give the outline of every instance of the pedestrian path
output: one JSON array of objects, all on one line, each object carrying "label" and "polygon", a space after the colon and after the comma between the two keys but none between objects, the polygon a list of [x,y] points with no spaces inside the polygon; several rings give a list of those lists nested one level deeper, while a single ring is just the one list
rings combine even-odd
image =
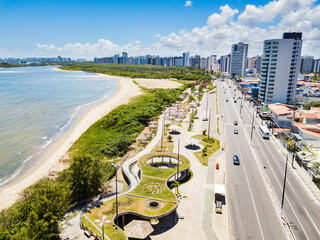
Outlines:
[{"label": "pedestrian path", "polygon": [[[290,163],[290,168],[291,170],[294,174],[305,190],[308,194],[312,201],[319,206],[320,206],[320,190],[315,184],[312,180],[312,178],[306,171],[302,166],[301,168],[295,160],[293,167]],[[274,141],[272,141],[282,154],[283,154],[286,158],[287,154],[291,155],[283,146],[278,139],[273,136],[270,138]]]}]

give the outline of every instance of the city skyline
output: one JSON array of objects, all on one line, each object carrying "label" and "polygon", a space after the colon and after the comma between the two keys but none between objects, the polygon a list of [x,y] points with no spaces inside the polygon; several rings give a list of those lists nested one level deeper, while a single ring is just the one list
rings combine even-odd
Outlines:
[{"label": "city skyline", "polygon": [[[123,51],[129,52],[133,55],[179,55],[183,52],[189,51],[191,56],[197,54],[209,56],[215,54],[222,56],[230,53],[230,45],[241,41],[249,44],[248,58],[262,54],[263,39],[277,38],[282,32],[295,31],[304,32],[304,44],[301,55],[313,55],[320,51],[318,40],[320,36],[320,8],[319,1],[311,0],[297,0],[261,1],[257,2],[249,1],[236,2],[224,1],[215,2],[209,1],[163,1],[151,4],[146,1],[118,1],[114,4],[96,0],[91,3],[84,1],[78,1],[76,5],[69,1],[55,1],[55,3],[41,3],[34,1],[0,1],[0,13],[6,21],[0,23],[4,37],[0,41],[0,57],[39,57],[64,56],[75,58],[89,58],[109,56]],[[317,54],[314,58],[320,58]]]}]

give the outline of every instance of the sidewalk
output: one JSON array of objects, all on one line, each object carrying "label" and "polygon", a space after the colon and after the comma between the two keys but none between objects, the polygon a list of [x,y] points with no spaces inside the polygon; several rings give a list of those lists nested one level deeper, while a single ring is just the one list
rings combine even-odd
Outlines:
[{"label": "sidewalk", "polygon": [[[224,135],[224,124],[222,123],[220,103],[218,106],[218,115],[216,112],[216,96],[219,93],[216,93],[209,95],[212,103],[211,114],[211,119],[210,128],[211,136],[219,140],[220,140],[220,149],[216,152],[209,158],[207,174],[207,186],[205,198],[205,210],[203,214],[203,228],[206,234],[208,239],[218,239],[220,240],[229,239],[228,208],[227,203],[227,192],[225,198],[225,204],[222,205],[222,213],[215,213],[215,190],[214,188],[215,184],[220,184],[225,185],[226,172],[225,157],[222,148],[225,148]],[[206,102],[204,98],[203,103],[199,111],[199,118],[202,119],[205,115],[205,106]],[[219,124],[220,136],[217,132],[217,119],[219,117]],[[216,163],[219,163],[219,169],[216,169]]]},{"label": "sidewalk", "polygon": [[319,206],[320,206],[320,190],[315,184],[312,180],[311,176],[308,174],[304,168],[299,166],[297,162],[295,160],[293,166],[291,164],[291,160],[292,154],[287,151],[283,146],[278,139],[273,136],[270,138],[274,141],[272,141],[278,149],[278,151],[282,153],[286,158],[287,154],[289,154],[290,158],[290,164],[287,165],[289,165],[291,170],[294,174],[305,190],[308,194],[310,198],[313,202]]}]

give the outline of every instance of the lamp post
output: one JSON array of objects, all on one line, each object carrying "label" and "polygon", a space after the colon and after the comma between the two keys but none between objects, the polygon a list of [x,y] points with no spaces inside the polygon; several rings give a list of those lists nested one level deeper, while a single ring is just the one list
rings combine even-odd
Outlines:
[{"label": "lamp post", "polygon": [[115,164],[111,164],[115,167],[116,171],[116,175],[115,173],[116,177],[116,228],[118,225],[118,194],[117,179],[117,173],[118,165],[117,163]]},{"label": "lamp post", "polygon": [[[177,171],[177,175],[176,173],[177,177],[177,181],[178,181],[179,167],[179,162],[180,162],[179,158],[180,144],[180,138],[178,138],[178,158]],[[177,185],[177,191],[178,189],[178,183]]]},{"label": "lamp post", "polygon": [[281,219],[283,215],[283,209],[284,201],[285,191],[286,183],[287,171],[288,157],[288,153],[287,155],[285,169],[284,181],[283,186],[282,198],[281,205]]},{"label": "lamp post", "polygon": [[208,110],[208,101],[209,95],[207,93],[206,97],[207,96],[206,109],[206,119],[208,116],[207,117]]},{"label": "lamp post", "polygon": [[161,150],[163,147],[163,139],[165,124],[165,113],[163,113],[163,125],[162,123],[163,127],[162,125],[163,128],[161,138]]},{"label": "lamp post", "polygon": [[241,97],[240,110],[240,118],[241,116],[242,104],[242,99],[243,99],[241,95]]},{"label": "lamp post", "polygon": [[209,113],[208,126],[208,142],[209,142],[210,128],[211,123],[210,125],[211,117],[211,109],[210,107]]},{"label": "lamp post", "polygon": [[253,111],[252,123],[251,132],[251,141],[253,136],[254,120],[254,109]]},{"label": "lamp post", "polygon": [[102,227],[102,239],[104,240],[104,223],[108,223],[112,222],[109,220],[105,220],[106,218],[106,216],[103,216],[102,219],[103,220],[95,219],[95,222],[100,222],[99,226]]}]

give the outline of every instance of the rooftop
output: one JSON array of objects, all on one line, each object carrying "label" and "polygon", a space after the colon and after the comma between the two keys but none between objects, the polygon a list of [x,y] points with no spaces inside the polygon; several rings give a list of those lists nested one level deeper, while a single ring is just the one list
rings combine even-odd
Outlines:
[{"label": "rooftop", "polygon": [[294,107],[291,105],[284,104],[278,103],[273,103],[275,104],[270,104],[269,103],[268,108],[277,115],[284,115],[289,114],[294,112]]}]

